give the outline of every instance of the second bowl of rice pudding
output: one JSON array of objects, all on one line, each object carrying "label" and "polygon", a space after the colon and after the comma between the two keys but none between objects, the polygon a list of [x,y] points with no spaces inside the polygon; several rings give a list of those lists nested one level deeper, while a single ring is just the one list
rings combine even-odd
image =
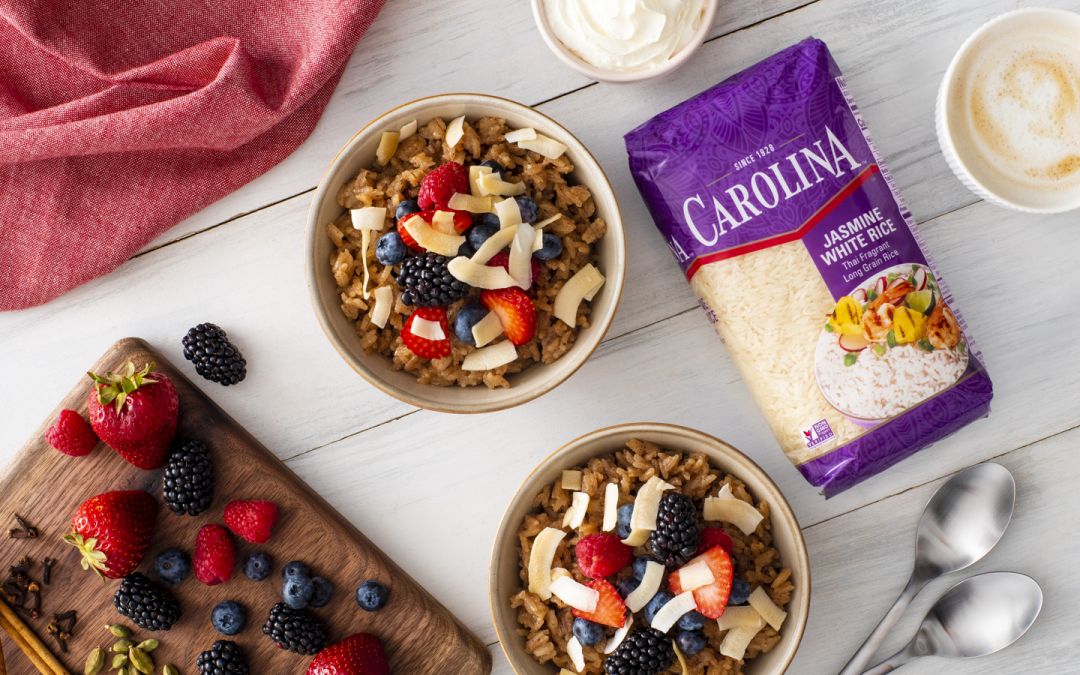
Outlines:
[{"label": "second bowl of rice pudding", "polygon": [[421,99],[395,108],[363,127],[337,156],[317,190],[309,213],[307,269],[311,301],[326,335],[348,364],[376,387],[408,403],[433,410],[460,413],[495,411],[524,403],[554,388],[580,367],[603,338],[616,310],[623,284],[625,247],[620,211],[608,179],[592,155],[569,131],[539,112],[509,100],[478,94],[448,94]]}]

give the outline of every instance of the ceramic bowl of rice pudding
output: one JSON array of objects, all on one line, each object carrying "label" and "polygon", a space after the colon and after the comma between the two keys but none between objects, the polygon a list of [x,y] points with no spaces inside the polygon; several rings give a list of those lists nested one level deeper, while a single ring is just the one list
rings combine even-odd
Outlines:
[{"label": "ceramic bowl of rice pudding", "polygon": [[597,430],[568,443],[544,460],[524,481],[505,512],[493,548],[489,585],[493,622],[507,658],[518,675],[726,674],[777,674],[787,670],[800,643],[809,613],[810,571],[806,546],[793,512],[776,485],[753,461],[726,442],[690,428],[654,423],[634,423]]},{"label": "ceramic bowl of rice pudding", "polygon": [[327,337],[348,364],[373,385],[407,403],[432,410],[459,413],[489,412],[519,405],[550,391],[574,373],[599,345],[614,316],[623,286],[625,247],[621,217],[615,195],[601,167],[581,142],[555,121],[529,107],[497,97],[472,94],[447,94],[412,101],[384,114],[360,130],[336,156],[316,192],[309,212],[306,262],[311,303]]}]

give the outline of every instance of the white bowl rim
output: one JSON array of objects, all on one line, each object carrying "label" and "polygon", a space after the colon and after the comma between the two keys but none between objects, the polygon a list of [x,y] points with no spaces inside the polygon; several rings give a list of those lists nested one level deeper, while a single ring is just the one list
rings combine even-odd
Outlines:
[{"label": "white bowl rim", "polygon": [[674,71],[685,63],[701,48],[710,29],[719,4],[719,0],[706,0],[701,26],[696,30],[688,43],[671,58],[651,68],[632,71],[623,71],[601,68],[587,62],[575,54],[552,33],[542,6],[545,0],[530,0],[534,19],[543,40],[560,61],[594,80],[616,83],[626,83],[646,81]]},{"label": "white bowl rim", "polygon": [[802,584],[805,589],[798,611],[789,610],[787,615],[797,617],[797,632],[779,673],[785,672],[794,660],[805,633],[809,619],[812,588],[812,570],[804,535],[792,508],[777,484],[757,462],[727,441],[697,429],[678,424],[658,422],[627,422],[592,430],[563,444],[544,457],[523,479],[504,509],[495,538],[492,543],[489,567],[489,613],[501,648],[515,674],[520,675],[509,650],[507,640],[518,636],[504,635],[500,628],[496,606],[498,597],[496,558],[501,542],[512,533],[507,531],[510,512],[519,499],[526,496],[523,491],[532,478],[558,456],[586,443],[606,439],[611,440],[622,436],[632,437],[636,434],[661,434],[686,438],[712,446],[722,446],[738,460],[779,498],[778,505],[769,500],[770,517],[781,517],[792,533],[796,550],[801,552],[801,558],[790,566],[798,569],[806,578]]},{"label": "white bowl rim", "polygon": [[1062,204],[1049,206],[1035,206],[1010,199],[989,188],[975,176],[957,148],[948,120],[948,94],[960,63],[986,33],[1001,24],[1027,15],[1046,14],[1059,17],[1068,16],[1070,21],[1080,20],[1080,14],[1066,9],[1043,7],[1030,7],[1010,10],[988,20],[968,36],[953,56],[944,74],[938,90],[935,114],[938,140],[948,164],[959,179],[977,195],[992,203],[1025,213],[1040,214],[1055,214],[1068,212],[1080,208],[1080,191],[1070,200]]},{"label": "white bowl rim", "polygon": [[[384,393],[405,403],[432,411],[459,414],[478,414],[499,411],[525,404],[553,390],[570,378],[586,363],[603,341],[620,306],[625,281],[626,245],[622,215],[617,194],[603,166],[577,136],[552,117],[528,105],[496,95],[465,92],[452,92],[425,96],[402,103],[387,110],[365,124],[349,138],[333,157],[318,183],[307,212],[304,253],[309,302],[325,336],[344,361],[367,382]],[[317,237],[322,235],[318,211],[326,199],[330,179],[366,132],[377,127],[382,120],[412,106],[421,109],[429,105],[456,103],[467,106],[478,101],[521,109],[524,113],[539,116],[571,142],[572,149],[586,157],[594,164],[603,180],[602,187],[610,194],[614,212],[606,217],[608,228],[605,237],[611,236],[613,226],[620,231],[614,239],[616,251],[614,270],[604,269],[612,299],[611,309],[600,319],[589,324],[596,330],[595,341],[566,372],[557,378],[539,385],[532,392],[513,386],[499,391],[508,394],[488,404],[448,403],[429,397],[415,395],[392,386],[372,371],[342,343],[330,323],[330,319],[322,307],[316,276],[319,272],[314,256]],[[427,386],[444,391],[459,391],[456,387]],[[541,364],[537,367],[556,366],[557,362],[550,364]],[[571,356],[569,352],[559,359]]]}]

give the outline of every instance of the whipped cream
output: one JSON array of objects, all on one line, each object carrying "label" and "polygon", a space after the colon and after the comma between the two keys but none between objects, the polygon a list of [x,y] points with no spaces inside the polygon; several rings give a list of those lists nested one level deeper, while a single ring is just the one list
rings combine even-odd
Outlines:
[{"label": "whipped cream", "polygon": [[687,46],[703,19],[706,0],[544,0],[543,6],[552,33],[568,48],[587,63],[606,70],[629,71],[647,70],[666,62]]}]

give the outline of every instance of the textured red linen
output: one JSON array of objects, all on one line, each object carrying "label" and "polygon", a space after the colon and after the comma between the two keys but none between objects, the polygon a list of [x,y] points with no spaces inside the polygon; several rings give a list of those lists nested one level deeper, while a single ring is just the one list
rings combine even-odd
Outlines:
[{"label": "textured red linen", "polygon": [[383,0],[8,0],[0,3],[0,311],[40,304],[113,269],[170,226],[264,173],[291,153],[313,130],[356,44],[383,4]]}]

